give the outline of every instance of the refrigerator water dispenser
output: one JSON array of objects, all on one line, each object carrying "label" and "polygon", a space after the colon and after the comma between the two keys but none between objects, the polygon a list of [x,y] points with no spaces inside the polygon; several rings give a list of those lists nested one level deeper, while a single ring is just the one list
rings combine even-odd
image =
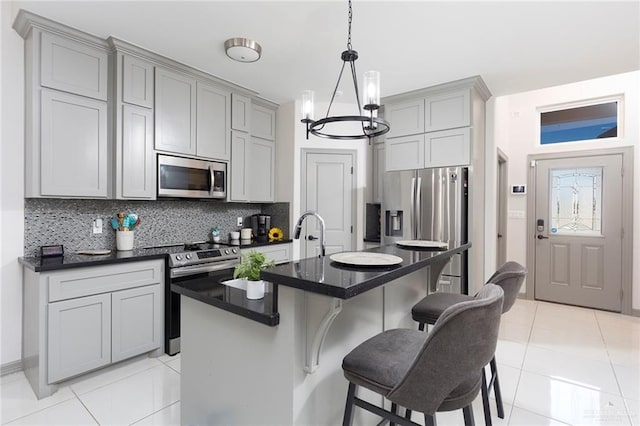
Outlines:
[{"label": "refrigerator water dispenser", "polygon": [[403,237],[403,210],[386,210],[385,215],[385,236],[396,236]]}]

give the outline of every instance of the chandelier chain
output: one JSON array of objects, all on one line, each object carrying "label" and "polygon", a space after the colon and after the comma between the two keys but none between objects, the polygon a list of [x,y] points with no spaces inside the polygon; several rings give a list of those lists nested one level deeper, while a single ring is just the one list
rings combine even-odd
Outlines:
[{"label": "chandelier chain", "polygon": [[351,37],[352,15],[353,17],[352,11],[352,7],[351,0],[349,0],[348,5],[348,33],[347,48],[348,50],[352,50]]}]

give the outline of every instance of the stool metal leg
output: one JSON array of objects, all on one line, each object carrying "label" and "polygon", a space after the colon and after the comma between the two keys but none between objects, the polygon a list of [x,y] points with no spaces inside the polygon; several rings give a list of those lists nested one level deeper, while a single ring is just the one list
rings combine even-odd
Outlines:
[{"label": "stool metal leg", "polygon": [[467,426],[475,426],[473,414],[472,406],[470,403],[469,405],[463,408],[464,425]]},{"label": "stool metal leg", "polygon": [[491,373],[492,373],[491,383],[493,386],[496,401],[498,417],[504,420],[504,410],[500,386],[498,378],[497,365],[495,355],[490,362]]},{"label": "stool metal leg", "polygon": [[356,385],[353,383],[349,383],[348,392],[346,402],[344,415],[343,422],[343,426],[351,426],[353,418],[354,396],[355,398]]},{"label": "stool metal leg", "polygon": [[482,372],[482,379],[481,390],[485,423],[486,426],[492,426],[491,414],[490,410],[489,399],[489,395],[490,385],[487,383],[485,370],[483,367]]},{"label": "stool metal leg", "polygon": [[[397,414],[397,405],[396,403],[392,403],[391,406],[391,411],[393,414]],[[395,424],[392,420],[389,424],[391,426],[395,426]]]},{"label": "stool metal leg", "polygon": [[426,414],[424,415],[425,419],[425,426],[437,426],[435,415],[430,415]]}]

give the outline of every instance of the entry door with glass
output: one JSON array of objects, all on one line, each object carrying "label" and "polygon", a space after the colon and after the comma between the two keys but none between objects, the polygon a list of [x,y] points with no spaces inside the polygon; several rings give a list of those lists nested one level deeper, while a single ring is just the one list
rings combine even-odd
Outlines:
[{"label": "entry door with glass", "polygon": [[621,312],[622,241],[622,154],[565,159],[538,160],[536,164],[535,223],[536,228],[535,257],[535,299]]}]

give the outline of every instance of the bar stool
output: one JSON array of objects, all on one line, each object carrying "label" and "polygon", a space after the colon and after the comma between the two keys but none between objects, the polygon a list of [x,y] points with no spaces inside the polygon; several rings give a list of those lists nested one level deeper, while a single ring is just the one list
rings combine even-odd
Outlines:
[{"label": "bar stool", "polygon": [[[426,425],[435,425],[435,413],[439,411],[450,411],[462,408],[466,426],[474,426],[471,404],[482,386],[481,372],[495,352],[502,309],[503,290],[496,285],[488,284],[483,287],[475,299],[456,304],[445,310],[429,334],[407,329],[392,329],[379,334],[364,342],[350,352],[343,360],[342,368],[349,384],[343,422],[343,426],[352,425],[354,405],[380,416],[394,424],[406,426],[417,426],[410,419],[411,410],[424,413]],[[355,396],[357,386],[364,387],[383,396],[392,402],[392,410],[388,411]],[[405,418],[396,414],[397,406],[407,407],[408,413]]]},{"label": "bar stool", "polygon": [[[425,324],[435,324],[444,311],[450,306],[463,301],[473,300],[473,296],[450,293],[436,293],[426,296],[412,308],[412,318],[419,323],[419,331],[425,331]],[[491,276],[487,282],[500,286],[504,292],[503,313],[509,311],[514,304],[527,273],[526,268],[517,262],[509,261],[504,264]],[[493,386],[499,418],[504,418],[504,411],[495,356],[490,361],[491,377],[487,384],[484,368],[482,373],[483,381],[482,393],[485,421],[486,426],[492,425],[488,394]]]}]

